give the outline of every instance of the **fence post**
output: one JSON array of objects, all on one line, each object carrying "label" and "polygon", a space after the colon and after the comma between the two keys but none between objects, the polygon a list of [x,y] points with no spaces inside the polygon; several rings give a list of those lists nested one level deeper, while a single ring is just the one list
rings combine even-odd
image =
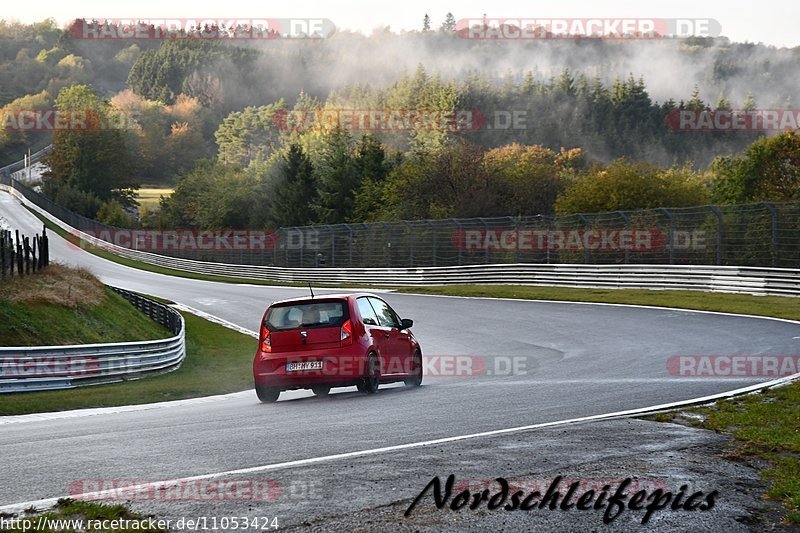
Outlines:
[{"label": "fence post", "polygon": [[16,240],[15,238],[16,245],[16,249],[17,269],[20,276],[24,276],[23,267],[23,251],[22,244],[20,239],[19,230],[15,230]]},{"label": "fence post", "polygon": [[[629,217],[625,213],[625,212],[620,210],[616,212],[622,217],[625,222],[626,228],[629,232],[631,230],[630,221]],[[626,249],[624,253],[624,264],[629,264],[630,260],[630,249]]]},{"label": "fence post", "polygon": [[777,264],[777,228],[778,226],[777,211],[773,205],[769,202],[764,201],[764,206],[770,211],[771,217],[771,264],[774,268]]},{"label": "fence post", "polygon": [[[454,217],[453,221],[456,225],[458,229],[459,235],[463,235],[463,227],[460,222],[456,219]],[[462,246],[458,246],[458,256],[457,265],[460,266],[462,265]]]},{"label": "fence post", "polygon": [[432,220],[428,219],[425,222],[431,227],[432,245],[432,266],[436,266],[437,260],[436,261],[437,239],[437,233],[436,226]]},{"label": "fence post", "polygon": [[[393,268],[393,259],[391,237],[392,239],[392,229],[393,225],[387,222],[381,224],[387,238],[387,263],[389,268]],[[381,249],[383,248],[381,245]]]},{"label": "fence post", "polygon": [[410,221],[401,221],[407,227],[408,231],[409,263],[409,267],[414,267],[414,230],[409,222]]},{"label": "fence post", "polygon": [[713,206],[708,206],[710,211],[717,217],[718,225],[717,231],[716,264],[721,266],[722,262],[722,253],[723,241],[722,237],[723,233],[723,221],[721,212],[718,207],[711,205]]},{"label": "fence post", "polygon": [[[591,257],[589,248],[586,246],[584,246],[584,258],[585,264],[591,264]],[[586,217],[583,214],[579,213],[577,215],[584,224],[587,232],[590,230],[590,223]]]},{"label": "fence post", "polygon": [[5,279],[6,252],[6,231],[2,230],[0,233],[0,278]]},{"label": "fence post", "polygon": [[[488,225],[483,217],[478,217],[479,222],[480,221],[484,228],[485,233],[484,234],[484,241],[487,242],[486,236],[488,236],[489,229]],[[488,245],[484,247],[484,257],[485,255],[484,262],[485,264],[489,264],[489,247]]]},{"label": "fence post", "polygon": [[351,225],[345,223],[344,225],[349,233],[349,253],[348,264],[351,269],[353,265],[353,248],[352,250],[353,244],[353,231]]},{"label": "fence post", "polygon": [[669,241],[668,245],[669,251],[669,264],[674,264],[674,217],[668,208],[661,208],[668,218],[669,222]]},{"label": "fence post", "polygon": [[331,242],[331,256],[330,267],[335,267],[335,251],[336,231],[334,230],[334,226],[330,226],[329,231]]}]

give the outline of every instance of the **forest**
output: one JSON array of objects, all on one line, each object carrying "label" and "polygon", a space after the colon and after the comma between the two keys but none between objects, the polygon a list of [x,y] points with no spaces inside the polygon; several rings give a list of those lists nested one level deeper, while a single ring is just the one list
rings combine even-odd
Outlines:
[{"label": "forest", "polygon": [[[0,130],[0,164],[20,159],[24,151],[54,144],[41,190],[62,206],[111,224],[147,227],[271,227],[365,221],[508,215],[528,215],[798,199],[799,136],[790,131],[679,131],[669,124],[676,111],[787,109],[798,99],[795,68],[800,51],[710,37],[617,42],[598,39],[513,42],[462,39],[451,25],[396,33],[385,27],[368,36],[343,30],[326,39],[214,40],[191,38],[86,40],[48,20],[30,25],[0,20],[0,109],[5,127]],[[24,130],[9,128],[7,119],[22,110],[89,110],[117,128]],[[288,123],[287,117],[320,117],[325,112],[336,117],[377,114],[472,117],[469,123],[443,126],[414,120],[376,127],[349,122]],[[156,209],[137,208],[136,190],[143,185],[175,189]]]}]

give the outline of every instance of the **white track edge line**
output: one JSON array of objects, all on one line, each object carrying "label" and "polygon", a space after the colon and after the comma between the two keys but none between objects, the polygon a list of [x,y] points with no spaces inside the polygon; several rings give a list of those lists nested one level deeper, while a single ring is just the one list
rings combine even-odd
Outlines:
[{"label": "white track edge line", "polygon": [[[225,476],[232,476],[272,471],[385,453],[507,434],[518,433],[559,426],[588,422],[643,415],[684,406],[708,402],[733,396],[754,392],[765,388],[783,385],[800,378],[800,372],[794,375],[723,393],[687,400],[634,409],[557,421],[501,429],[390,446],[270,464],[146,483],[100,491],[66,496],[71,498],[89,500],[115,496],[122,492],[152,489],[158,490],[186,482],[215,479]],[[0,512],[17,513],[29,507],[48,508],[56,504],[60,497],[56,497],[0,506]]]}]

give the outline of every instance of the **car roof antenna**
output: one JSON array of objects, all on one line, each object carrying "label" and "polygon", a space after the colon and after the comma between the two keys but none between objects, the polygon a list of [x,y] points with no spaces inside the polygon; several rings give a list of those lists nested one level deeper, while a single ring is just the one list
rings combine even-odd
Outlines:
[{"label": "car roof antenna", "polygon": [[309,281],[308,285],[311,295],[312,300],[314,297],[313,288],[312,290],[311,284]]}]

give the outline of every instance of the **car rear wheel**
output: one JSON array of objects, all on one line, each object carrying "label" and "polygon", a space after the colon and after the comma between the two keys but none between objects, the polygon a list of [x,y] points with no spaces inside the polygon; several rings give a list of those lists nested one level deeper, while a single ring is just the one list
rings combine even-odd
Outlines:
[{"label": "car rear wheel", "polygon": [[311,388],[313,392],[316,396],[327,396],[332,388],[329,386],[315,386]]},{"label": "car rear wheel", "polygon": [[404,383],[406,387],[418,387],[421,385],[423,378],[422,357],[420,352],[417,350],[413,356],[411,374],[412,372],[412,377],[405,379]]},{"label": "car rear wheel", "polygon": [[361,378],[361,381],[357,384],[358,391],[369,394],[373,394],[377,392],[379,386],[380,376],[380,369],[377,354],[371,353],[368,358],[367,363],[367,375]]},{"label": "car rear wheel", "polygon": [[281,392],[279,388],[256,385],[255,388],[256,393],[260,401],[264,403],[274,403],[278,398]]}]

